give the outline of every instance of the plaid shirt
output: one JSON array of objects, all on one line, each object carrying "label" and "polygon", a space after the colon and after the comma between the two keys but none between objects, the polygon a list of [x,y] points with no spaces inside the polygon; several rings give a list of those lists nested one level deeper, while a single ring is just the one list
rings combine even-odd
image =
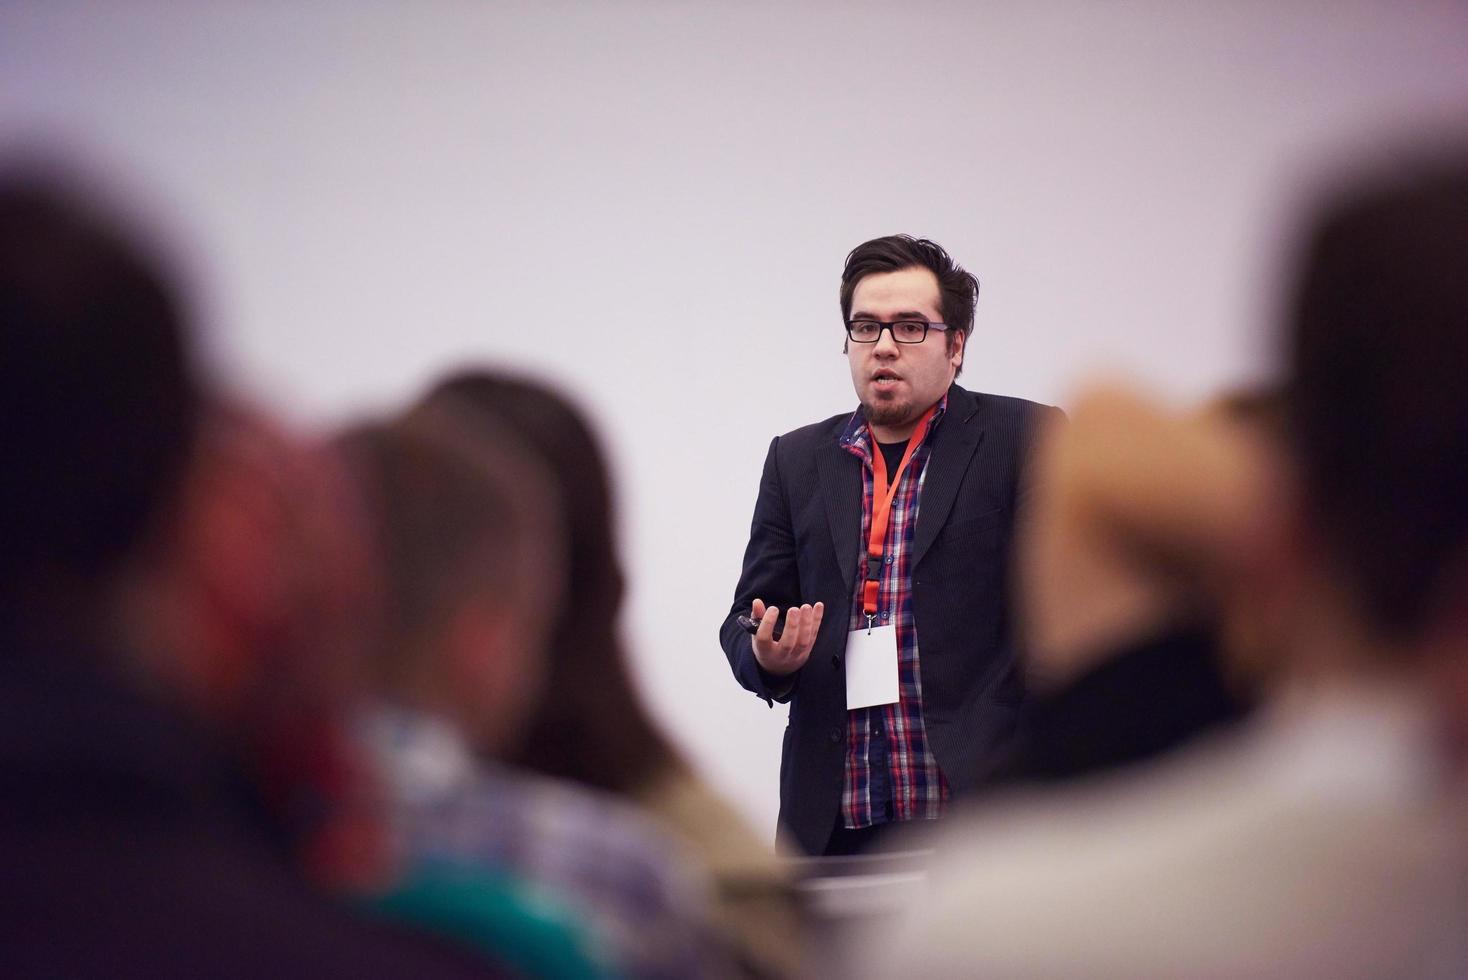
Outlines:
[{"label": "plaid shirt", "polygon": [[[899,667],[899,702],[848,711],[847,749],[842,796],[843,826],[861,828],[893,821],[938,818],[949,795],[948,785],[926,739],[922,710],[918,639],[912,612],[910,557],[926,463],[931,451],[932,434],[946,410],[946,395],[933,417],[923,443],[917,447],[894,496],[884,547],[884,561],[879,585],[877,626],[896,625]],[[856,567],[863,568],[874,500],[873,446],[866,422],[859,411],[853,415],[841,437],[841,446],[863,461],[863,515],[860,542],[852,542],[863,554]],[[849,619],[850,630],[866,627],[863,611],[863,576],[858,576]]]},{"label": "plaid shirt", "polygon": [[557,906],[583,918],[598,946],[594,951],[620,976],[674,980],[724,975],[724,958],[710,925],[705,881],[683,867],[681,847],[629,805],[606,795],[554,780],[501,768],[471,755],[468,746],[453,729],[429,715],[382,706],[367,719],[363,733],[387,788],[398,845],[410,860],[450,862],[513,875]]}]

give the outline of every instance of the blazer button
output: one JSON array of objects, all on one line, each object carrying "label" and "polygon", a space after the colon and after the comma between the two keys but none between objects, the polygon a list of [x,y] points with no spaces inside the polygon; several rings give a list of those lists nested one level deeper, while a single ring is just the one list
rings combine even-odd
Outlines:
[{"label": "blazer button", "polygon": [[833,654],[831,658],[831,662],[833,667],[839,668],[841,664],[840,654]]},{"label": "blazer button", "polygon": [[842,740],[843,734],[842,729],[838,727],[833,727],[830,731],[829,736],[830,740],[833,744],[838,743]]}]

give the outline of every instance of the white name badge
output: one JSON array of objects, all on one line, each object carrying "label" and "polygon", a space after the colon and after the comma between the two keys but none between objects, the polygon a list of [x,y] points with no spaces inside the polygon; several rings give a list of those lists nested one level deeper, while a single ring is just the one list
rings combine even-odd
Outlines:
[{"label": "white name badge", "polygon": [[899,698],[899,675],[897,641],[895,625],[870,628],[862,627],[849,633],[845,653],[846,696],[848,710],[898,702]]}]

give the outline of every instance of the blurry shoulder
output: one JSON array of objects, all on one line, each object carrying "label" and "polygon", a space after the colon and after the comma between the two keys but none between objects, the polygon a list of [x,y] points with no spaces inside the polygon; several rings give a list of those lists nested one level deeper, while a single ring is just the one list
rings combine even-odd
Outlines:
[{"label": "blurry shoulder", "polygon": [[[948,975],[953,969],[1011,977],[1082,975],[1101,977],[1174,975],[1251,976],[1407,976],[1375,936],[1406,936],[1418,949],[1430,944],[1442,925],[1424,911],[1442,908],[1456,883],[1443,867],[1456,867],[1440,811],[1373,784],[1362,772],[1361,755],[1301,743],[1301,732],[1253,723],[1166,758],[1116,775],[1052,790],[1035,789],[954,813],[933,843],[942,860],[931,867],[925,905],[881,941],[888,962],[919,963],[915,975]],[[1324,969],[1322,963],[1344,952],[1346,962],[1374,964],[1359,972]],[[1402,767],[1382,765],[1382,783],[1393,783],[1387,774]]]},{"label": "blurry shoulder", "polygon": [[646,857],[652,864],[665,864],[669,850],[669,835],[658,823],[638,807],[621,797],[574,783],[542,775],[495,766],[486,768],[481,785],[487,795],[517,809],[522,820],[535,828],[538,834],[563,840],[566,846],[619,853],[628,857]]},{"label": "blurry shoulder", "polygon": [[673,769],[646,784],[636,798],[638,803],[681,839],[716,876],[737,873],[747,876],[760,875],[782,882],[787,876],[772,844],[761,839],[728,800],[691,772],[680,768]]}]

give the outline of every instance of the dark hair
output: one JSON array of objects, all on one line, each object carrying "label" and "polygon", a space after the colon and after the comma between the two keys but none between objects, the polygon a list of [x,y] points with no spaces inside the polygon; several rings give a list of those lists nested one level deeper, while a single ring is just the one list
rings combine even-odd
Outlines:
[{"label": "dark hair", "polygon": [[619,615],[624,593],[624,576],[613,537],[613,503],[608,471],[598,441],[581,413],[551,388],[531,380],[487,371],[467,370],[438,381],[419,405],[425,408],[444,403],[479,412],[518,433],[541,458],[558,485],[563,504],[567,546],[565,606],[550,639],[546,696],[535,711],[519,750],[508,757],[513,764],[608,791],[629,794],[681,762],[643,706],[635,690],[619,632]]},{"label": "dark hair", "polygon": [[1450,597],[1443,593],[1468,557],[1468,339],[1468,163],[1420,169],[1341,198],[1323,214],[1308,243],[1293,305],[1288,356],[1293,374],[1288,407],[1306,494],[1326,548],[1353,588],[1367,622],[1384,636],[1414,639]]},{"label": "dark hair", "polygon": [[[379,556],[383,590],[382,619],[366,665],[381,690],[396,692],[417,667],[408,655],[464,595],[492,590],[514,604],[530,594],[546,596],[546,576],[526,581],[531,550],[554,538],[548,510],[543,521],[524,502],[545,497],[540,469],[509,457],[516,449],[500,438],[491,461],[480,442],[473,421],[435,407],[390,420],[356,425],[339,434],[334,444],[358,478]],[[513,486],[530,481],[522,497]]]},{"label": "dark hair", "polygon": [[27,176],[0,177],[0,418],[5,419],[7,451],[0,477],[0,595],[12,597],[13,590],[91,589],[140,543],[149,524],[172,497],[191,449],[200,409],[186,331],[167,276],[128,233],[70,191]]},{"label": "dark hair", "polygon": [[[943,321],[950,327],[946,341],[951,352],[955,334],[961,334],[966,340],[972,331],[979,284],[977,279],[957,264],[942,247],[927,239],[916,239],[907,235],[892,235],[871,240],[856,247],[847,256],[841,278],[840,301],[843,322],[850,318],[854,290],[861,279],[871,274],[893,272],[915,267],[925,268],[933,272],[938,282]],[[961,363],[956,373],[962,373]]]}]

